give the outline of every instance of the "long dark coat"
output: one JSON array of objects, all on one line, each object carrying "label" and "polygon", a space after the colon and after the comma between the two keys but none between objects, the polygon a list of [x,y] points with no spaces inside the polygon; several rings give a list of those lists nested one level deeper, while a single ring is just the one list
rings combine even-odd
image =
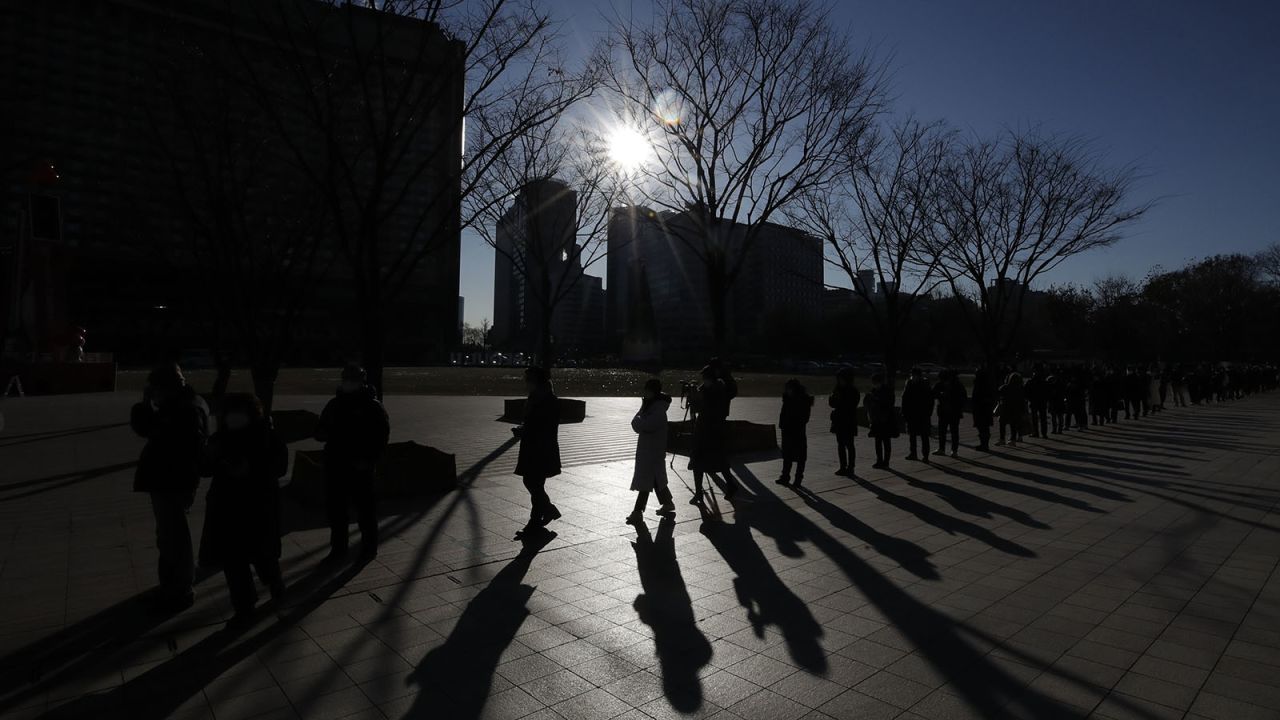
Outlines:
[{"label": "long dark coat", "polygon": [[784,395],[779,418],[779,426],[783,443],[781,448],[783,459],[795,462],[807,462],[807,441],[806,428],[810,419],[814,398],[806,393],[793,395]]},{"label": "long dark coat", "polygon": [[843,434],[857,435],[857,408],[861,399],[859,391],[853,386],[844,387],[837,385],[828,399],[828,403],[832,410],[830,414],[831,426],[830,433]]},{"label": "long dark coat", "polygon": [[868,434],[873,437],[880,438],[890,438],[897,437],[899,433],[895,409],[894,392],[891,386],[883,385],[869,392],[865,400],[870,426]]},{"label": "long dark coat", "polygon": [[366,386],[355,392],[340,393],[328,402],[322,412],[315,434],[316,439],[324,442],[324,456],[326,464],[343,466],[361,464],[371,465],[377,461],[387,444],[389,437],[389,419],[383,406],[378,400],[372,387]]},{"label": "long dark coat", "polygon": [[700,387],[701,406],[694,424],[694,434],[689,466],[692,470],[708,472],[720,472],[728,469],[729,459],[726,449],[727,419],[732,390],[722,381],[718,379],[710,382],[704,382]]},{"label": "long dark coat", "polygon": [[206,450],[204,474],[213,478],[207,496],[207,506],[199,556],[202,566],[216,566],[229,563],[246,563],[262,559],[278,559],[281,553],[279,488],[278,479],[286,473],[288,462],[288,448],[264,420],[239,431],[221,430],[213,435]]},{"label": "long dark coat", "polygon": [[967,394],[963,385],[957,378],[948,380],[942,380],[935,384],[933,392],[937,405],[937,414],[940,421],[945,422],[957,422],[963,415],[964,404],[967,399]]},{"label": "long dark coat", "polygon": [[971,411],[974,428],[988,428],[992,426],[994,407],[997,401],[996,390],[988,374],[984,371],[975,372],[971,401]]},{"label": "long dark coat", "polygon": [[134,433],[147,439],[136,469],[133,490],[141,492],[168,491],[182,491],[194,493],[199,483],[201,459],[207,437],[208,421],[208,406],[190,387],[184,387],[173,400],[157,408],[148,403],[137,403],[132,407],[130,421]]},{"label": "long dark coat", "polygon": [[904,418],[908,427],[909,432],[919,435],[930,435],[930,426],[934,403],[933,393],[927,381],[923,378],[907,380],[901,399]]},{"label": "long dark coat", "polygon": [[521,426],[518,459],[514,474],[524,477],[553,477],[561,473],[561,460],[558,442],[559,412],[558,398],[550,389],[535,391],[527,400],[524,422]]}]

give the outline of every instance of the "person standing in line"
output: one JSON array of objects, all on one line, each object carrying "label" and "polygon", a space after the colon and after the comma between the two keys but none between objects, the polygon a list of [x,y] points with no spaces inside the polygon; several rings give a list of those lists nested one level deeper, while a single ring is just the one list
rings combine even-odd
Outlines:
[{"label": "person standing in line", "polygon": [[697,391],[696,416],[694,422],[694,433],[689,468],[694,472],[695,492],[689,503],[696,505],[701,504],[704,494],[703,477],[708,474],[723,473],[725,498],[732,498],[737,492],[737,481],[727,470],[729,463],[726,447],[727,421],[730,399],[730,390],[715,368],[709,364],[701,370],[702,382]]},{"label": "person standing in line", "polygon": [[650,378],[645,384],[641,406],[631,421],[631,428],[638,434],[631,490],[638,493],[633,510],[626,521],[633,524],[642,522],[650,492],[654,493],[661,504],[657,511],[659,515],[671,516],[675,510],[666,472],[666,455],[668,435],[667,413],[673,399],[662,391],[661,381],[657,378]]},{"label": "person standing in line", "polygon": [[1068,380],[1066,390],[1068,414],[1068,424],[1074,422],[1075,428],[1079,431],[1088,431],[1088,404],[1097,401],[1090,396],[1091,373],[1086,366],[1080,365],[1075,368]]},{"label": "person standing in line", "polygon": [[323,562],[332,564],[344,561],[349,550],[348,505],[354,505],[361,536],[361,558],[366,561],[376,557],[379,543],[376,509],[375,478],[376,465],[389,440],[389,418],[373,387],[367,383],[365,369],[352,363],[343,369],[338,390],[322,411],[314,437],[324,443],[326,504],[330,531],[330,551]]},{"label": "person standing in line", "polygon": [[1167,365],[1159,374],[1158,400],[1157,405],[1158,410],[1163,411],[1169,394],[1171,382],[1171,370]]},{"label": "person standing in line", "polygon": [[[919,459],[927,463],[929,459],[931,440],[931,431],[930,422],[933,414],[934,402],[933,392],[920,367],[912,367],[909,377],[904,387],[901,401],[909,438],[909,453],[905,459],[913,461]],[[917,442],[921,445],[921,456],[917,455]]]},{"label": "person standing in line", "polygon": [[1089,392],[1091,423],[1094,427],[1104,425],[1111,421],[1114,412],[1115,402],[1111,392],[1114,386],[1108,379],[1109,375],[1104,375],[1102,368],[1095,369]]},{"label": "person standing in line", "polygon": [[945,456],[948,432],[950,434],[952,450],[951,457],[958,457],[958,447],[959,426],[963,413],[964,405],[967,399],[967,393],[956,372],[949,368],[942,371],[933,391],[937,406],[938,424],[938,454]]},{"label": "person standing in line", "polygon": [[891,456],[892,440],[898,434],[894,392],[893,386],[887,384],[883,373],[876,373],[872,378],[872,387],[866,400],[866,404],[870,427],[868,434],[874,438],[875,449],[877,461],[873,464],[874,468],[889,468]]},{"label": "person standing in line", "polygon": [[1179,365],[1172,370],[1171,377],[1171,389],[1173,394],[1175,407],[1184,407],[1187,405],[1186,386],[1186,370],[1184,366]]},{"label": "person standing in line", "polygon": [[257,598],[251,565],[276,601],[283,596],[285,588],[279,564],[281,552],[279,488],[278,481],[288,470],[288,449],[272,429],[257,397],[246,392],[225,395],[220,404],[218,431],[209,439],[204,474],[212,477],[200,550],[200,564],[222,568],[235,614],[229,627],[243,627],[250,623]]},{"label": "person standing in line", "polygon": [[1000,438],[996,445],[1004,445],[1006,441],[1006,429],[1008,433],[1008,444],[1016,448],[1018,442],[1022,437],[1022,424],[1025,418],[1025,408],[1026,404],[1025,389],[1021,375],[1016,372],[1011,372],[999,390],[1000,414]]},{"label": "person standing in line", "polygon": [[515,475],[521,476],[530,496],[531,508],[527,529],[544,526],[563,515],[551,500],[545,488],[546,480],[561,473],[561,461],[558,442],[559,412],[558,399],[553,390],[548,371],[542,367],[530,366],[523,372],[527,391],[524,421],[519,427],[513,428],[513,433],[520,441]]},{"label": "person standing in line", "polygon": [[1050,388],[1043,364],[1037,363],[1034,367],[1030,378],[1025,385],[1025,393],[1030,410],[1031,432],[1032,437],[1041,438],[1047,437],[1048,431],[1048,420],[1047,416],[1050,397]]},{"label": "person standing in line", "polygon": [[1049,397],[1047,405],[1052,434],[1061,434],[1066,426],[1067,401],[1066,396],[1066,384],[1063,373],[1065,369],[1061,367],[1054,367],[1046,378],[1046,385]]},{"label": "person standing in line", "polygon": [[782,486],[791,483],[791,471],[793,462],[796,470],[794,486],[799,488],[802,484],[807,456],[807,425],[810,420],[814,399],[797,379],[792,378],[785,384],[779,419],[779,428],[781,432],[783,464],[782,473],[776,482]]},{"label": "person standing in line", "polygon": [[183,611],[194,604],[194,558],[188,517],[199,483],[201,462],[208,434],[208,406],[186,382],[178,364],[159,366],[149,374],[142,400],[131,408],[130,423],[133,431],[146,440],[137,465],[133,487],[134,491],[149,493],[155,524],[159,587],[147,597],[152,612],[165,614]]},{"label": "person standing in line", "polygon": [[857,418],[856,413],[861,397],[854,383],[854,370],[849,367],[842,367],[837,374],[835,387],[828,399],[828,404],[832,409],[830,415],[831,426],[830,431],[835,435],[839,465],[836,475],[853,475],[856,455],[854,440],[857,434]]},{"label": "person standing in line", "polygon": [[993,419],[993,410],[997,400],[995,387],[988,369],[984,366],[980,366],[974,373],[973,387],[971,397],[971,411],[974,426],[977,430],[979,438],[977,450],[986,452],[990,450],[990,438]]}]

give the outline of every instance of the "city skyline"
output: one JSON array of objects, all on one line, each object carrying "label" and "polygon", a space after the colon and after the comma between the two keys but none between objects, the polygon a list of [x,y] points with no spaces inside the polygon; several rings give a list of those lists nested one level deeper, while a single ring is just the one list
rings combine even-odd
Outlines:
[{"label": "city skyline", "polygon": [[[1266,80],[1280,69],[1280,53],[1266,42],[1265,33],[1280,13],[1259,3],[1232,3],[1230,10],[1190,2],[1105,4],[1097,1],[1060,6],[981,2],[958,7],[924,0],[901,3],[842,2],[832,9],[833,20],[889,61],[895,115],[913,114],[922,120],[946,119],[964,133],[984,133],[1006,127],[1032,127],[1087,138],[1112,162],[1135,164],[1142,176],[1135,195],[1159,202],[1116,246],[1076,257],[1049,274],[1041,284],[1068,282],[1084,284],[1117,272],[1139,280],[1157,265],[1169,269],[1215,253],[1257,251],[1275,239],[1264,218],[1278,187],[1268,171],[1280,163],[1280,146],[1265,134],[1280,114],[1280,93]],[[461,294],[468,297],[465,321],[473,325],[493,316],[493,250],[470,231],[463,236]],[[572,51],[586,52],[605,29],[604,10],[588,0],[557,0],[552,6]],[[616,0],[611,4],[618,13],[646,20],[649,2]],[[828,270],[827,283],[846,286],[848,280]],[[1038,62],[1014,62],[1034,50]]]}]

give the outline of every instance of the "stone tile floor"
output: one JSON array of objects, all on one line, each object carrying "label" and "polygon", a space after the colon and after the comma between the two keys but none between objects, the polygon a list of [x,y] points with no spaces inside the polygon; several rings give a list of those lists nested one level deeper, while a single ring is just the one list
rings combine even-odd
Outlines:
[{"label": "stone tile floor", "polygon": [[[239,636],[221,630],[229,611],[221,576],[202,578],[196,608],[160,623],[139,612],[135,597],[154,583],[153,534],[145,497],[128,492],[139,443],[123,423],[132,397],[106,395],[11,399],[0,404],[8,424],[0,437],[0,717],[349,718],[881,718],[1279,718],[1280,584],[1274,573],[1280,554],[1280,396],[1271,394],[1225,404],[1173,410],[1141,420],[980,453],[871,470],[869,438],[858,438],[858,478],[834,477],[834,445],[818,410],[810,427],[810,465],[803,491],[777,486],[778,459],[759,459],[734,466],[746,490],[731,503],[717,493],[706,513],[684,503],[691,480],[680,461],[670,476],[679,507],[675,521],[628,527],[632,400],[589,398],[587,422],[561,428],[567,470],[549,486],[564,515],[547,533],[513,540],[528,511],[498,398],[392,397],[388,403],[397,439],[417,439],[457,454],[464,486],[443,497],[381,510],[385,541],[376,562],[328,574],[316,568],[328,536],[315,512],[290,511],[283,563],[293,591],[287,604],[262,608],[257,625]],[[736,417],[772,423],[778,401],[745,397],[734,402]],[[318,410],[325,397],[288,396],[278,406]],[[198,538],[203,504],[191,512]]]}]

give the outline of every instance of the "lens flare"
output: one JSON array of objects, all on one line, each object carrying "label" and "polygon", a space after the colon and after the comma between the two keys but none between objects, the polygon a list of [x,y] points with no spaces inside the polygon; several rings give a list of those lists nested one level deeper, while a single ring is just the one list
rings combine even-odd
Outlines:
[{"label": "lens flare", "polygon": [[644,165],[653,155],[653,149],[648,139],[636,129],[620,125],[612,130],[607,138],[609,158],[624,171],[629,171],[637,169]]}]

